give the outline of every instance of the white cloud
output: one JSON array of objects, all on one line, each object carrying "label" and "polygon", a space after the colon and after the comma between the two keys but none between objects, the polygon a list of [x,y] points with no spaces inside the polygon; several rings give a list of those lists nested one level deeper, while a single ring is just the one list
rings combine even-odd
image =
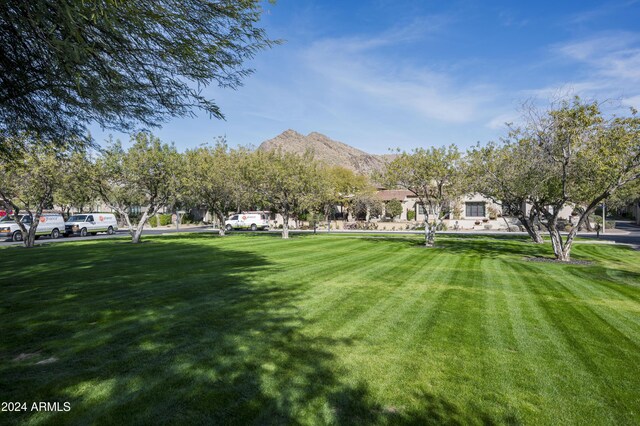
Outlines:
[{"label": "white cloud", "polygon": [[562,22],[562,25],[566,26],[568,24],[576,25],[589,24],[595,21],[600,20],[604,17],[618,13],[622,10],[637,3],[637,0],[628,0],[621,2],[605,2],[597,7],[576,13]]},{"label": "white cloud", "polygon": [[443,15],[431,15],[423,17],[417,17],[412,21],[403,25],[399,25],[377,34],[366,36],[349,37],[329,39],[318,41],[313,45],[322,48],[322,46],[332,47],[336,44],[340,44],[340,49],[344,52],[363,52],[373,50],[377,48],[407,43],[420,41],[440,33],[450,24],[452,20],[449,16]]},{"label": "white cloud", "polygon": [[552,46],[551,50],[558,60],[578,67],[574,79],[559,81],[556,85],[535,89],[522,91],[523,95],[550,99],[574,94],[586,98],[592,98],[601,100],[610,99],[622,99],[623,104],[627,103],[626,99],[637,99],[640,94],[640,33],[628,32],[604,32],[585,39],[576,40]]},{"label": "white cloud", "polygon": [[638,110],[640,110],[640,95],[635,95],[637,96],[630,97],[623,99],[622,104],[628,107],[632,107]]},{"label": "white cloud", "polygon": [[[412,24],[402,28],[397,28],[370,38],[359,37],[355,38],[326,39],[315,43],[304,53],[303,58],[306,64],[330,90],[348,95],[351,99],[358,98],[365,102],[383,105],[390,109],[403,109],[409,113],[418,114],[425,118],[452,123],[469,122],[477,118],[478,112],[482,110],[483,104],[493,98],[491,89],[481,85],[467,84],[453,74],[434,70],[401,58],[394,61],[387,56],[377,55],[377,48],[391,48],[415,41],[425,36],[424,24]],[[438,24],[427,33],[437,29],[442,24]]]},{"label": "white cloud", "polygon": [[507,123],[516,123],[521,118],[514,112],[512,113],[504,113],[497,116],[491,119],[485,126],[489,128],[495,130],[502,130],[507,129]]},{"label": "white cloud", "polygon": [[517,14],[510,10],[504,10],[499,12],[498,17],[501,24],[506,27],[512,27],[521,28],[526,26],[529,24],[529,20],[525,18],[518,17]]},{"label": "white cloud", "polygon": [[640,81],[640,34],[625,32],[604,34],[584,40],[556,46],[557,52],[565,57],[587,64],[597,75],[614,79]]}]

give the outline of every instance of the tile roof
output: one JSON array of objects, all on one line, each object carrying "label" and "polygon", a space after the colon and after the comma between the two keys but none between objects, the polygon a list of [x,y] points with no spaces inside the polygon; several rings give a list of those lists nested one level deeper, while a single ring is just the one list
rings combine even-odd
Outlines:
[{"label": "tile roof", "polygon": [[402,201],[406,198],[414,196],[413,193],[407,190],[381,190],[376,193],[376,196],[382,201],[389,201],[394,199]]}]

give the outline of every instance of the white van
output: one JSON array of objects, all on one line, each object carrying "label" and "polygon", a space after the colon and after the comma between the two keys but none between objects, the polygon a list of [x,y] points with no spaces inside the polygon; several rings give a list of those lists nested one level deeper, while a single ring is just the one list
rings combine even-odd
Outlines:
[{"label": "white van", "polygon": [[83,237],[89,235],[87,234],[95,235],[99,232],[105,232],[110,235],[114,234],[118,229],[115,215],[111,213],[89,213],[85,214],[76,214],[72,216],[65,222],[64,235],[68,236],[76,234]]},{"label": "white van", "polygon": [[269,228],[269,214],[264,212],[247,212],[231,215],[228,220],[225,221],[225,228],[228,232],[234,229],[248,229],[255,231],[259,229],[266,230]]},{"label": "white van", "polygon": [[[39,223],[36,230],[36,237],[47,235],[54,239],[58,238],[65,229],[65,223],[61,214],[57,213],[43,213],[39,219]],[[23,236],[19,226],[14,220],[13,216],[5,215],[0,221],[0,238],[9,238],[13,241],[22,241]],[[28,231],[31,228],[32,218],[29,214],[18,215],[20,220],[25,226]]]}]

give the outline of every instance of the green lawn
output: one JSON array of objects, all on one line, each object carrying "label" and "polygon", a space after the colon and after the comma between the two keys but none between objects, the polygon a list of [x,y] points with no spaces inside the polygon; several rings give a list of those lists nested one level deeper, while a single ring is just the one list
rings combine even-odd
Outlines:
[{"label": "green lawn", "polygon": [[439,237],[438,249],[419,248],[420,237],[340,236],[297,236],[287,242],[270,235],[238,234],[223,238],[203,234],[149,238],[135,247],[124,240],[78,241],[53,244],[29,250],[12,247],[0,248],[0,392],[2,401],[69,401],[71,412],[0,413],[0,423],[48,424],[89,423],[257,424],[403,424],[640,424],[640,252],[613,245],[576,244],[573,258],[592,261],[592,265],[561,265],[522,260],[528,256],[551,256],[551,246],[535,246],[519,239],[480,237]]}]

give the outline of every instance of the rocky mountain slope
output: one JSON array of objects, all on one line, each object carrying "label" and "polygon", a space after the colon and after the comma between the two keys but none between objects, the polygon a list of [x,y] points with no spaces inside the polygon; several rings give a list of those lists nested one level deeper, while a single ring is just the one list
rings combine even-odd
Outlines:
[{"label": "rocky mountain slope", "polygon": [[381,171],[386,161],[390,160],[390,155],[373,155],[360,150],[338,141],[333,140],[326,136],[317,132],[313,132],[305,136],[293,130],[289,129],[272,139],[263,142],[257,149],[269,151],[279,149],[285,152],[291,152],[299,154],[303,154],[306,150],[311,150],[314,154],[315,158],[320,161],[330,165],[336,165],[351,169],[357,172],[368,175],[375,171]]}]

